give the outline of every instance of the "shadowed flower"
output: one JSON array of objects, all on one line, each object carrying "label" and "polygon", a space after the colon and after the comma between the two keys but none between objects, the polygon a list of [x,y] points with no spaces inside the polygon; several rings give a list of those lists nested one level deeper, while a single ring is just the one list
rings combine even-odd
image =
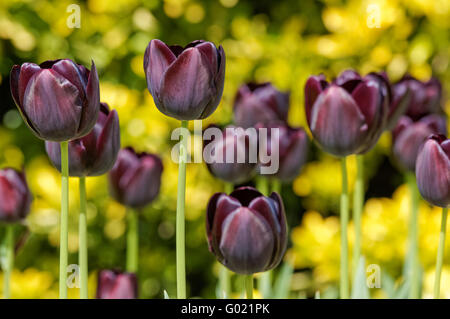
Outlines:
[{"label": "shadowed flower", "polygon": [[225,55],[222,45],[217,49],[213,43],[201,40],[193,41],[185,47],[177,46],[168,46],[158,39],[154,39],[149,43],[144,56],[144,71],[146,75],[148,89],[151,94],[158,109],[165,115],[181,120],[204,119],[211,115],[218,106],[223,92],[225,69]]},{"label": "shadowed flower", "polygon": [[442,135],[433,135],[428,138],[419,152],[416,163],[416,175],[418,188],[422,196],[429,202],[434,205],[446,208],[450,207],[450,140]]},{"label": "shadowed flower", "polygon": [[267,124],[280,121],[282,122],[286,122],[288,114],[289,104],[289,93],[280,92],[270,83],[254,84],[256,83],[249,83],[241,86],[236,95],[234,103],[234,122],[239,126],[246,128],[254,126],[258,123]]},{"label": "shadowed flower", "polygon": [[0,170],[0,221],[9,223],[18,222],[24,219],[28,214],[30,209],[30,205],[32,201],[32,196],[25,178],[25,174],[12,168],[5,168]]},{"label": "shadowed flower", "polygon": [[20,66],[15,64],[11,70],[10,83],[12,96],[24,120],[36,136],[42,139],[57,142],[66,141],[82,137],[88,134],[96,123],[100,105],[99,96],[99,81],[94,62],[92,62],[91,71],[83,66],[79,65],[68,59],[46,61],[38,65],[31,63],[25,63]]},{"label": "shadowed flower", "polygon": [[329,84],[323,75],[311,76],[307,81],[305,87],[305,106],[307,121],[315,140],[325,151],[337,156],[344,156],[365,153],[373,147],[386,126],[389,109],[390,89],[385,77],[375,73],[371,73],[362,78],[356,71],[348,70],[340,74],[333,83]]},{"label": "shadowed flower", "polygon": [[415,122],[407,116],[402,116],[399,121],[393,132],[393,152],[396,159],[402,167],[410,171],[415,171],[416,159],[420,148],[428,136],[435,134],[446,134],[446,122],[445,117],[434,114],[431,114]]},{"label": "shadowed flower", "polygon": [[217,193],[211,197],[207,209],[206,226],[209,248],[221,263],[231,270],[239,274],[251,274],[265,271],[275,268],[280,262],[285,252],[287,244],[287,228],[284,207],[280,196],[276,193],[272,193],[269,197],[265,197],[254,188],[250,187],[241,187],[232,192],[229,196],[223,193]]},{"label": "shadowed flower", "polygon": [[97,299],[137,299],[138,295],[137,279],[135,274],[131,273],[115,271],[111,270],[101,270],[98,275]]},{"label": "shadowed flower", "polygon": [[110,192],[113,198],[124,205],[135,208],[143,207],[153,201],[159,193],[161,181],[161,176],[163,168],[161,159],[155,155],[147,153],[137,153],[130,147],[119,151],[116,163],[112,170],[109,173],[109,178]]},{"label": "shadowed flower", "polygon": [[[84,176],[98,176],[106,173],[114,166],[120,147],[120,129],[118,116],[115,110],[110,111],[107,103],[101,103],[99,115],[96,123],[92,131],[87,135],[79,139],[70,141],[68,145],[69,159],[69,175],[81,177]],[[46,141],[46,151],[53,165],[61,172],[61,162],[60,143],[54,142]]]}]

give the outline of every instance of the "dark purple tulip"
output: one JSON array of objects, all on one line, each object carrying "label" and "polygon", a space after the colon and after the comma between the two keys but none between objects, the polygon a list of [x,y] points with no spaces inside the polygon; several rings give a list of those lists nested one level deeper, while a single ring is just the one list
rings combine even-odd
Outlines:
[{"label": "dark purple tulip", "polygon": [[135,274],[131,273],[115,271],[111,270],[101,270],[98,275],[97,299],[137,299],[138,295],[137,279]]},{"label": "dark purple tulip", "polygon": [[275,268],[280,262],[285,252],[287,245],[287,228],[284,207],[280,196],[276,193],[272,193],[269,197],[265,197],[254,188],[250,187],[241,187],[232,192],[229,196],[223,193],[217,193],[213,195],[208,204],[206,225],[208,241],[210,250],[224,266],[239,274],[251,274],[265,271]]},{"label": "dark purple tulip", "polygon": [[344,156],[364,153],[374,146],[385,127],[389,110],[389,85],[383,76],[375,73],[371,73],[362,78],[356,71],[347,70],[340,74],[333,83],[329,84],[323,75],[311,76],[307,81],[305,87],[305,106],[307,121],[313,136],[319,145],[326,151],[337,156]]},{"label": "dark purple tulip", "polygon": [[15,102],[24,120],[36,136],[42,139],[58,142],[71,140],[82,137],[88,134],[96,123],[100,105],[99,96],[99,81],[94,62],[92,62],[91,71],[83,66],[79,65],[68,59],[46,61],[38,65],[31,63],[25,63],[21,65],[14,65],[11,71],[10,82],[11,92]]},{"label": "dark purple tulip", "polygon": [[163,167],[161,159],[155,155],[147,153],[137,153],[130,147],[120,150],[114,167],[109,173],[110,192],[113,198],[124,205],[131,207],[138,208],[145,206],[155,199],[159,192]]},{"label": "dark purple tulip", "polygon": [[[118,115],[115,110],[110,111],[107,103],[101,103],[99,115],[96,124],[90,133],[82,138],[70,141],[68,145],[69,155],[69,175],[81,177],[84,176],[98,176],[106,173],[114,166],[120,147],[120,131]],[[47,153],[53,165],[61,172],[61,162],[60,143],[47,141],[45,143]]]},{"label": "dark purple tulip", "polygon": [[234,103],[234,122],[239,126],[246,128],[254,126],[258,123],[267,124],[280,121],[284,122],[287,120],[289,105],[289,93],[280,92],[270,83],[257,84],[253,83],[249,83],[241,86],[236,95]]},{"label": "dark purple tulip", "polygon": [[[218,137],[211,140],[205,140],[204,144],[205,156],[205,160],[208,168],[212,175],[222,180],[235,184],[240,184],[248,181],[253,177],[257,163],[256,159],[252,162],[250,157],[251,145],[254,146],[254,152],[257,153],[257,136],[252,137],[246,134],[244,129],[236,127],[230,126],[222,131],[222,138]],[[213,162],[209,155],[220,157]],[[218,156],[219,152],[222,151],[222,156]],[[227,155],[231,159],[227,161]],[[216,127],[211,125],[209,128]]]},{"label": "dark purple tulip", "polygon": [[399,163],[406,169],[410,171],[415,171],[416,159],[420,148],[428,136],[435,134],[446,134],[446,121],[444,116],[433,114],[422,118],[415,122],[407,116],[402,116],[393,132],[393,149],[394,155]]},{"label": "dark purple tulip", "polygon": [[405,91],[410,91],[410,98],[407,105],[405,114],[415,121],[426,115],[434,113],[441,113],[440,101],[442,96],[442,90],[440,82],[435,77],[426,82],[422,82],[408,75],[392,86],[394,102],[400,99],[404,95]]},{"label": "dark purple tulip", "polygon": [[[271,145],[272,133],[272,129],[279,128],[279,134],[277,143],[279,150],[279,170],[274,174],[269,176],[277,178],[283,181],[292,181],[299,174],[302,167],[305,163],[307,159],[309,142],[307,135],[303,128],[293,128],[283,124],[273,124],[264,126],[257,123],[257,128],[265,127],[268,131],[267,149],[261,151],[265,154],[270,155],[271,151],[270,149]],[[268,166],[271,163],[267,163]]]},{"label": "dark purple tulip", "polygon": [[416,163],[416,172],[417,184],[420,192],[424,199],[434,205],[446,208],[450,207],[450,139],[446,139],[446,137],[442,135],[433,135],[428,138],[419,152]]},{"label": "dark purple tulip", "polygon": [[0,222],[6,222],[8,223],[19,222],[24,219],[28,215],[32,198],[24,173],[11,168],[5,168],[0,170]]},{"label": "dark purple tulip", "polygon": [[181,120],[191,120],[207,118],[215,111],[220,101],[224,86],[225,64],[225,55],[222,45],[217,49],[213,43],[201,40],[191,42],[186,47],[176,46],[168,46],[158,39],[154,39],[149,43],[144,56],[144,71],[146,75],[148,89],[153,97],[156,107],[165,115]]}]

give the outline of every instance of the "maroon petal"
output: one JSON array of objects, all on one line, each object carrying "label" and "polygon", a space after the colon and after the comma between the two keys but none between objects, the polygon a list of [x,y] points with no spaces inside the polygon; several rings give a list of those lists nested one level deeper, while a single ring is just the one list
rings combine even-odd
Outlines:
[{"label": "maroon petal", "polygon": [[73,84],[51,69],[45,69],[40,72],[36,73],[30,80],[24,95],[23,108],[28,118],[38,133],[40,138],[53,141],[66,141],[75,137],[79,126],[82,109],[81,101],[78,90]]},{"label": "maroon petal", "polygon": [[168,46],[158,39],[150,40],[149,46],[148,44],[144,57],[144,70],[146,74],[148,89],[151,93],[154,98],[159,98],[157,95],[160,90],[161,83],[163,78],[164,74],[168,68],[176,59],[176,54],[174,54]]},{"label": "maroon petal", "polygon": [[364,116],[369,127],[371,127],[373,123],[374,119],[381,111],[381,98],[379,88],[377,84],[372,81],[362,82],[353,90],[352,95],[359,108]]},{"label": "maroon petal", "polygon": [[41,70],[41,68],[37,65],[33,63],[24,63],[20,68],[20,73],[18,85],[18,95],[20,99],[20,104],[23,104],[24,96],[26,90],[31,77]]},{"label": "maroon petal", "polygon": [[258,197],[263,196],[258,190],[252,187],[245,186],[235,189],[230,195],[230,196],[236,199],[240,202],[242,206],[248,206],[252,200]]},{"label": "maroon petal", "polygon": [[94,61],[92,61],[91,67],[86,88],[86,97],[83,101],[83,106],[80,124],[77,135],[77,139],[86,135],[91,131],[95,124],[97,120],[100,106],[99,80],[98,75]]},{"label": "maroon petal", "polygon": [[307,81],[305,85],[305,93],[304,91],[305,99],[305,108],[306,116],[308,123],[308,125],[311,125],[311,115],[314,104],[317,98],[323,90],[324,89],[322,81],[323,81],[323,78],[319,76],[310,76]]},{"label": "maroon petal", "polygon": [[72,60],[66,59],[62,59],[64,60],[60,60],[52,66],[52,69],[59,73],[61,75],[68,80],[74,85],[76,86],[79,91],[81,98],[84,99],[86,92],[87,78],[84,78],[81,72],[79,67]]},{"label": "maroon petal", "polygon": [[352,70],[346,70],[342,72],[341,72],[334,82],[335,84],[344,88],[347,92],[352,93],[355,88],[360,83],[362,79],[361,77],[356,71]]}]

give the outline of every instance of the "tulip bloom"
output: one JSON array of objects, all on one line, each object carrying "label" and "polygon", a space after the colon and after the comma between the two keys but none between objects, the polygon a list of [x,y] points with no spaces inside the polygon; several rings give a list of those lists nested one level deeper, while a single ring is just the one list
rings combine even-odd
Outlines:
[{"label": "tulip bloom", "polygon": [[249,83],[241,86],[236,95],[234,103],[234,122],[239,126],[246,128],[254,126],[258,123],[267,124],[274,122],[286,122],[288,114],[289,104],[289,93],[280,92],[270,83],[254,84],[256,83]]},{"label": "tulip bloom", "polygon": [[433,134],[446,134],[446,122],[445,117],[435,114],[431,114],[414,122],[409,116],[402,116],[393,132],[393,152],[396,159],[402,167],[410,171],[414,172],[416,164],[416,158],[421,147],[427,137]]},{"label": "tulip bloom", "polygon": [[[252,146],[255,153],[257,152],[257,138],[256,133],[253,141],[251,136],[247,135],[243,128],[229,126],[223,130],[221,136],[204,142],[204,150],[209,150],[206,155],[205,160],[208,168],[212,175],[220,179],[233,184],[240,184],[249,181],[255,173],[257,161],[251,162],[250,158],[250,154]],[[211,125],[208,129],[212,127]]]},{"label": "tulip bloom", "polygon": [[119,151],[118,157],[115,165],[109,174],[110,189],[112,197],[124,205],[135,208],[140,208],[148,204],[153,201],[159,192],[163,167],[161,159],[156,155],[145,153],[137,153],[130,147]]},{"label": "tulip bloom", "polygon": [[394,101],[399,100],[406,91],[410,91],[410,98],[406,110],[406,115],[415,121],[429,114],[441,112],[440,102],[442,95],[442,90],[440,82],[435,77],[426,82],[422,82],[408,75],[406,75],[397,83],[392,86],[393,97]]},{"label": "tulip bloom", "polygon": [[[87,135],[79,139],[70,141],[68,146],[69,158],[69,175],[78,177],[103,175],[107,172],[114,166],[120,147],[120,131],[118,115],[115,110],[110,111],[107,103],[101,103],[99,115],[96,123],[92,131]],[[61,172],[61,161],[60,144],[56,142],[46,141],[46,151],[53,165]]]},{"label": "tulip bloom", "polygon": [[25,63],[20,66],[15,64],[11,70],[10,83],[12,96],[24,120],[35,135],[41,139],[59,142],[83,137],[91,131],[96,122],[100,106],[99,95],[99,81],[94,62],[92,62],[91,71],[83,66],[79,65],[68,59],[44,61],[39,65],[32,63]]},{"label": "tulip bloom", "polygon": [[13,223],[19,222],[25,219],[29,212],[32,199],[32,196],[27,184],[24,173],[15,170],[11,168],[5,168],[0,170],[0,222]]},{"label": "tulip bloom", "polygon": [[362,77],[353,71],[345,71],[331,84],[327,83],[323,75],[311,76],[307,81],[305,87],[305,106],[307,121],[313,136],[317,142],[325,151],[337,156],[346,156],[352,154],[361,154],[366,152],[374,146],[385,127],[389,108],[389,85],[384,77],[374,73]]},{"label": "tulip bloom", "polygon": [[218,106],[223,92],[225,69],[225,55],[222,45],[217,49],[213,43],[200,40],[192,42],[185,47],[177,46],[168,46],[159,40],[155,39],[149,43],[144,56],[144,71],[146,75],[148,89],[153,97],[156,107],[165,115],[181,120],[204,119],[211,115]]},{"label": "tulip bloom", "polygon": [[[260,149],[263,153],[270,155],[272,150],[270,150],[272,134],[272,129],[279,129],[279,135],[276,143],[279,149],[279,168],[277,172],[269,177],[275,177],[282,181],[291,181],[298,176],[302,167],[305,163],[307,159],[309,141],[306,132],[301,128],[293,128],[283,124],[272,124],[265,127],[268,129],[268,138],[265,151]],[[263,128],[263,125],[257,124],[256,128]],[[259,164],[262,165],[269,165],[270,163],[265,164]]]},{"label": "tulip bloom", "polygon": [[450,140],[445,138],[443,135],[431,135],[423,145],[417,157],[415,173],[416,171],[417,184],[421,195],[429,202],[434,205],[445,208],[450,207]]},{"label": "tulip bloom", "polygon": [[278,265],[284,255],[287,244],[287,228],[284,207],[280,196],[276,193],[272,193],[270,197],[265,197],[255,189],[251,187],[241,187],[232,192],[229,196],[223,193],[216,193],[209,201],[207,209],[206,228],[209,246],[210,250],[224,266],[237,273],[247,275],[272,269]]},{"label": "tulip bloom", "polygon": [[97,295],[97,299],[138,299],[138,291],[137,280],[136,275],[132,273],[122,272],[110,270],[103,270],[99,272],[98,278]]}]

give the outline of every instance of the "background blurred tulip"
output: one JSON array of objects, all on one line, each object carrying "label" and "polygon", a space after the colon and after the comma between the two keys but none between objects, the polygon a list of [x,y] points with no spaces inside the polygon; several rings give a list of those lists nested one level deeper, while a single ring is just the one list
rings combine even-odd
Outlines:
[{"label": "background blurred tulip", "polygon": [[[252,148],[255,153],[257,152],[257,136],[255,135],[253,141],[250,136],[245,133],[245,130],[239,127],[229,126],[222,130],[222,137],[204,141],[204,149],[210,150],[205,155],[206,164],[211,174],[220,179],[233,184],[240,184],[248,181],[254,176],[257,161],[250,162],[250,152]],[[221,154],[220,158],[216,158],[214,162],[208,155],[220,157],[216,154]],[[227,159],[227,154],[231,158]],[[215,126],[210,126],[210,128]]]},{"label": "background blurred tulip", "polygon": [[235,97],[234,104],[234,122],[239,126],[246,128],[254,126],[258,123],[267,124],[280,121],[286,122],[288,114],[289,104],[289,93],[280,92],[270,83],[261,83],[263,84],[250,83],[242,85],[239,89]]},{"label": "background blurred tulip", "polygon": [[225,55],[222,45],[217,49],[213,43],[201,40],[193,41],[185,47],[177,46],[168,46],[159,40],[155,39],[149,43],[144,56],[144,71],[146,75],[148,89],[153,97],[156,106],[165,115],[181,120],[204,119],[213,113],[219,104],[223,92],[225,69]]},{"label": "background blurred tulip", "polygon": [[24,173],[11,168],[5,168],[0,170],[0,222],[12,223],[22,221],[29,213],[32,196],[27,184]]},{"label": "background blurred tulip", "polygon": [[[70,141],[68,146],[69,156],[69,175],[81,177],[86,176],[98,176],[106,173],[114,166],[120,147],[120,129],[118,116],[115,110],[110,111],[107,103],[101,103],[99,115],[96,123],[92,131],[87,135],[79,139]],[[46,151],[53,165],[61,172],[61,162],[60,143],[56,142],[46,141]]]},{"label": "background blurred tulip", "polygon": [[130,207],[137,208],[143,207],[153,201],[159,192],[163,167],[161,159],[156,155],[145,153],[136,153],[133,148],[128,147],[119,151],[116,163],[109,175],[110,192],[114,199],[123,204]]},{"label": "background blurred tulip", "polygon": [[445,117],[435,114],[431,114],[415,122],[408,116],[402,116],[399,121],[393,132],[393,151],[396,159],[402,167],[410,171],[415,171],[416,159],[420,148],[427,137],[433,134],[446,134],[446,121]]},{"label": "background blurred tulip", "polygon": [[[266,148],[265,150],[259,150],[266,154],[271,154],[271,138],[274,138],[272,130],[276,128],[279,129],[278,141],[276,141],[276,145],[278,145],[279,150],[279,169],[275,174],[266,176],[268,177],[274,177],[286,182],[291,181],[298,176],[302,167],[305,163],[307,159],[309,142],[307,135],[303,128],[293,128],[283,124],[273,124],[264,126],[257,123],[256,127],[260,128],[264,127],[268,129],[268,138]],[[270,163],[265,164],[259,164],[262,165],[270,165]]]},{"label": "background blurred tulip", "polygon": [[97,299],[138,299],[138,292],[137,279],[135,274],[126,272],[122,272],[110,270],[101,270],[98,275]]},{"label": "background blurred tulip", "polygon": [[440,102],[442,95],[442,88],[440,83],[435,77],[426,82],[422,82],[409,75],[406,75],[397,83],[393,85],[393,97],[394,101],[401,99],[406,90],[410,92],[410,98],[406,110],[406,115],[415,121],[428,114],[435,113],[442,113]]},{"label": "background blurred tulip", "polygon": [[443,135],[433,135],[426,140],[417,157],[416,170],[417,185],[422,196],[429,202],[434,205],[446,208],[450,207],[450,140],[445,138]]},{"label": "background blurred tulip", "polygon": [[251,187],[241,187],[232,192],[229,196],[223,193],[218,193],[212,196],[208,204],[206,225],[208,241],[210,250],[222,264],[231,270],[239,274],[251,274],[272,269],[279,264],[285,252],[287,244],[287,228],[284,207],[280,196],[276,193],[272,193],[270,197],[265,197],[255,189]]},{"label": "background blurred tulip", "polygon": [[307,81],[305,87],[305,107],[307,120],[313,136],[319,145],[326,151],[337,156],[344,156],[352,154],[364,153],[374,146],[378,138],[385,127],[389,109],[389,85],[383,76],[372,73],[362,77],[354,71],[348,70],[340,74],[332,84],[328,84],[323,75],[311,76]]},{"label": "background blurred tulip", "polygon": [[99,81],[94,62],[92,62],[91,71],[69,59],[45,61],[39,65],[32,63],[25,63],[20,66],[15,64],[11,70],[10,83],[12,96],[24,120],[36,136],[42,139],[59,142],[66,141],[82,137],[88,134],[96,123],[100,105],[99,96]]}]

